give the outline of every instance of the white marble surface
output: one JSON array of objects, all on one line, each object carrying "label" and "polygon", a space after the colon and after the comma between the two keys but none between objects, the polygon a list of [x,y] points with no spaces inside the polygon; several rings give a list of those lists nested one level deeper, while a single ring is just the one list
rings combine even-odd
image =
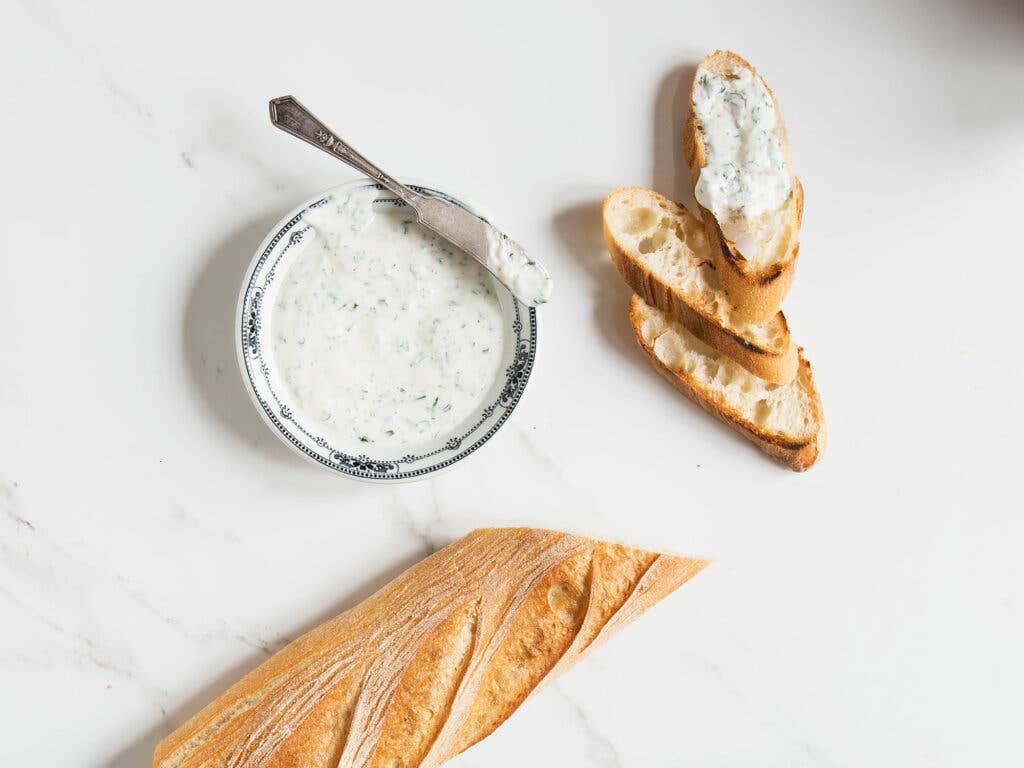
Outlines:
[{"label": "white marble surface", "polygon": [[[460,766],[947,766],[1020,764],[1024,671],[1024,507],[1019,496],[1024,418],[1019,326],[1023,252],[1016,231],[1024,189],[1024,9],[1019,2],[701,3],[328,4],[65,2],[24,0],[0,5],[3,276],[0,451],[0,765],[129,768],[148,765],[155,742],[233,680],[297,634],[357,601],[411,562],[477,525],[519,523],[565,528],[716,557],[714,565],[452,765]],[[266,100],[289,91],[302,98],[356,145],[394,171],[433,181],[479,202],[548,263],[559,290],[544,314],[541,360],[526,399],[506,429],[474,460],[433,482],[392,488],[347,483],[293,457],[258,420],[236,373],[230,325],[240,274],[268,226],[295,202],[355,174],[268,126]],[[639,183],[687,199],[677,140],[688,79],[698,58],[719,45],[742,51],[765,72],[784,106],[807,199],[801,266],[786,313],[816,367],[830,425],[830,450],[805,476],[784,471],[677,395],[642,362],[623,315],[627,297],[601,249],[597,202],[614,187]]]}]

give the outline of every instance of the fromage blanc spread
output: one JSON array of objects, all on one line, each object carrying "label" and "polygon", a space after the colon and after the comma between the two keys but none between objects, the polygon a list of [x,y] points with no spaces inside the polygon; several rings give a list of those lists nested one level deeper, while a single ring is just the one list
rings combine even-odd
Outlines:
[{"label": "fromage blanc spread", "polygon": [[418,224],[411,208],[372,206],[373,193],[358,192],[304,213],[303,220],[309,228],[280,281],[271,316],[271,340],[277,371],[290,399],[311,430],[328,441],[372,443],[374,448],[395,447],[433,440],[450,432],[480,408],[502,369],[505,333],[502,311],[492,277],[477,261]]},{"label": "fromage blanc spread", "polygon": [[759,77],[748,69],[739,68],[726,78],[702,68],[698,70],[693,106],[703,140],[707,161],[700,174],[695,190],[696,201],[713,213],[725,235],[743,256],[755,264],[769,261],[776,257],[774,237],[781,229],[780,217],[793,185],[779,131],[779,119],[773,98]]}]

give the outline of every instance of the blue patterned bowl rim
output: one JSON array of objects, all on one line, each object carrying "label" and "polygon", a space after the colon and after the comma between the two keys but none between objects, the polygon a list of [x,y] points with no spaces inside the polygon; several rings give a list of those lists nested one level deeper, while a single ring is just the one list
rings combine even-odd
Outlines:
[{"label": "blue patterned bowl rim", "polygon": [[[326,204],[335,197],[359,188],[373,188],[385,194],[383,187],[368,180],[359,180],[331,188],[299,205],[273,227],[256,252],[245,276],[239,298],[236,317],[236,344],[240,369],[248,392],[259,413],[275,434],[300,455],[339,475],[363,481],[389,483],[427,479],[447,470],[474,453],[487,443],[506,422],[521,401],[536,361],[538,321],[536,309],[522,304],[501,286],[503,311],[509,324],[506,339],[512,343],[506,353],[507,361],[504,380],[496,397],[488,401],[471,421],[461,424],[457,432],[428,444],[423,450],[398,457],[340,450],[299,422],[285,401],[274,389],[270,365],[263,359],[261,342],[263,298],[276,273],[276,267],[289,249],[300,242],[304,231],[300,226],[305,212]],[[436,188],[411,182],[410,187],[423,194],[442,197],[486,218],[478,208]],[[399,200],[383,195],[375,204],[403,204]]]}]

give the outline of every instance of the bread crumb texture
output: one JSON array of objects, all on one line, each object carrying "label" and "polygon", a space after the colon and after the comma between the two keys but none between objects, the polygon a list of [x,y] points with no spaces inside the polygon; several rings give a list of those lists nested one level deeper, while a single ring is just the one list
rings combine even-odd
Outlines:
[{"label": "bread crumb texture", "polygon": [[604,210],[606,224],[623,249],[654,274],[687,297],[688,302],[726,329],[768,349],[781,350],[790,342],[784,324],[776,317],[765,323],[749,323],[738,318],[717,274],[703,222],[684,207],[650,190],[633,187],[617,191],[610,196]]},{"label": "bread crumb texture", "polygon": [[799,375],[789,384],[773,384],[755,376],[726,356],[705,345],[682,326],[664,313],[635,297],[634,301],[642,318],[640,332],[643,342],[652,348],[658,360],[697,389],[702,390],[728,409],[736,411],[744,421],[777,439],[797,442],[810,439],[818,429],[812,386],[808,386],[809,366],[802,360]]}]

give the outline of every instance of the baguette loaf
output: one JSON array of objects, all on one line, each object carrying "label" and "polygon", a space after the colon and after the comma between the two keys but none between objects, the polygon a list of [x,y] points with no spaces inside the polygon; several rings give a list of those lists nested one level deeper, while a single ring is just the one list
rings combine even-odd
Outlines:
[{"label": "baguette loaf", "polygon": [[[791,175],[791,152],[785,125],[773,92],[749,62],[731,51],[717,51],[704,59],[698,67],[691,92],[690,113],[684,132],[684,151],[694,189],[700,203],[699,183],[702,171],[708,164],[710,151],[698,106],[698,90],[708,78],[722,78],[727,82],[747,71],[763,86],[774,108],[775,123],[772,132],[781,147],[785,172],[792,179],[789,195],[778,209],[764,214],[758,224],[759,230],[769,237],[768,245],[754,257],[748,258],[736,246],[738,222],[746,215],[739,211],[712,211],[700,204],[700,212],[706,227],[711,248],[722,284],[732,300],[739,316],[750,322],[766,322],[777,313],[792,284],[799,248],[798,241],[803,209],[803,189],[799,179]],[[759,181],[739,178],[749,171],[745,163],[730,163],[731,171],[739,176],[732,181],[738,186],[748,180],[754,185]],[[740,153],[750,151],[741,143]]]},{"label": "baguette loaf", "polygon": [[799,348],[799,368],[796,378],[787,385],[776,385],[758,378],[727,357],[710,348],[690,333],[683,325],[634,294],[629,309],[630,319],[637,341],[659,373],[677,389],[710,413],[741,433],[766,453],[796,471],[806,470],[817,461],[824,449],[826,433],[821,403],[810,365]]},{"label": "baguette loaf", "polygon": [[701,570],[708,561],[653,553],[558,532],[524,529],[479,529],[414,566],[364,602],[297,639],[229,689],[156,747],[154,768],[427,768],[458,754],[495,730],[535,690],[583,657],[590,650]]},{"label": "baguette loaf", "polygon": [[701,341],[727,355],[760,378],[776,383],[788,383],[795,377],[798,367],[797,351],[783,314],[779,312],[767,322],[760,324],[748,323],[739,318],[721,285],[708,244],[704,227],[700,220],[683,207],[652,191],[639,187],[631,187],[615,191],[605,200],[602,210],[605,241],[613,262],[627,284],[648,303],[670,313]]}]

